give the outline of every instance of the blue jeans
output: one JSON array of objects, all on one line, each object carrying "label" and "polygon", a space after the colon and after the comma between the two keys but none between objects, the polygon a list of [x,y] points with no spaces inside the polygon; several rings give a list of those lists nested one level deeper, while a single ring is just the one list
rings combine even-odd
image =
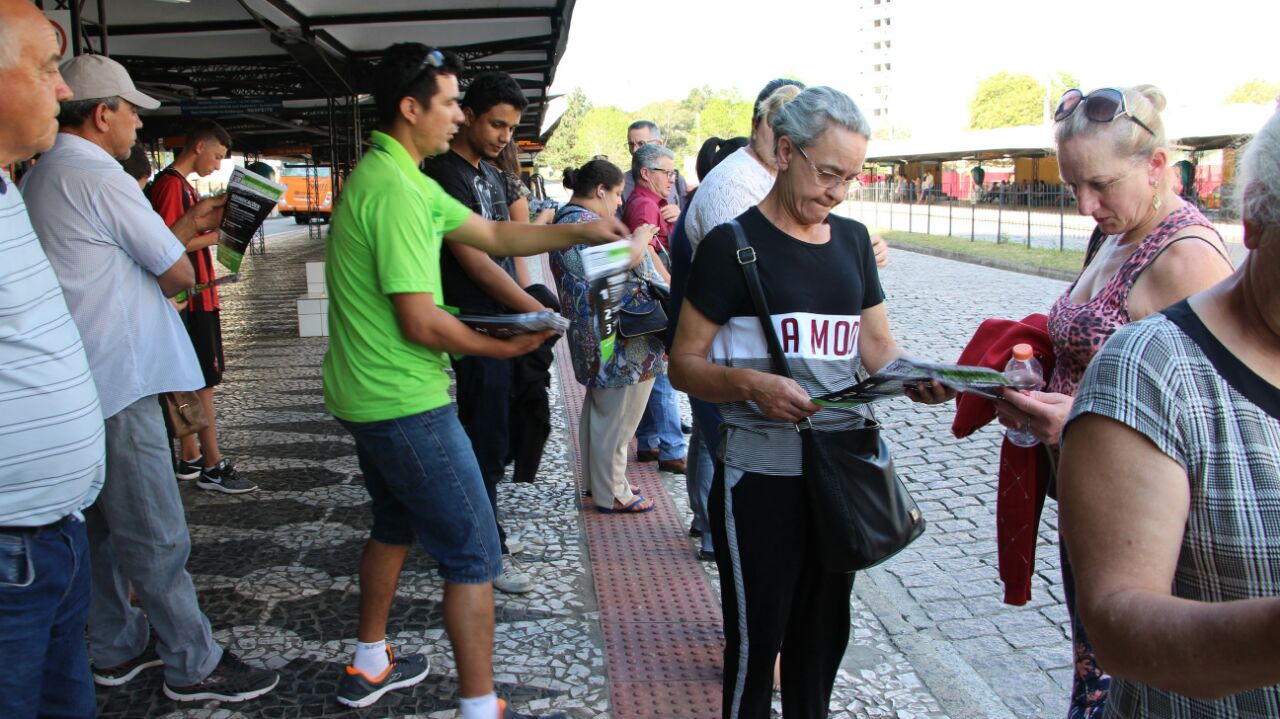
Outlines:
[{"label": "blue jeans", "polygon": [[83,521],[70,517],[38,529],[0,529],[0,663],[0,715],[8,719],[27,719],[37,717],[76,719],[91,718],[96,715],[96,702],[84,636],[89,604],[90,579],[87,537]]},{"label": "blue jeans", "polygon": [[[107,447],[105,484],[95,503],[85,512],[92,564],[92,585],[88,629],[91,659],[96,667],[113,667],[140,656],[147,648],[152,627],[158,639],[157,651],[164,664],[165,681],[172,686],[188,686],[204,680],[221,661],[222,650],[213,640],[209,621],[200,609],[193,582],[185,567],[191,545],[179,488],[174,479],[170,449],[160,404],[155,394],[136,401],[105,421]],[[141,608],[130,604],[130,585],[138,597]]]},{"label": "blue jeans", "polygon": [[660,460],[682,459],[686,457],[687,447],[681,428],[681,421],[676,392],[670,383],[669,376],[665,372],[656,376],[648,402],[636,432],[639,450],[658,450]]},{"label": "blue jeans", "polygon": [[502,558],[494,516],[472,446],[451,404],[421,413],[383,421],[361,423],[339,420],[355,439],[358,458],[372,502],[373,522],[370,538],[388,545],[408,545],[416,538],[438,562],[440,575],[445,581],[462,584],[483,584],[491,581],[502,573]]},{"label": "blue jeans", "polygon": [[695,421],[693,426],[687,463],[685,481],[691,510],[693,514],[692,528],[701,531],[701,549],[705,551],[713,551],[713,543],[707,507],[707,503],[714,472],[713,458],[701,434],[699,423]]},{"label": "blue jeans", "polygon": [[721,417],[718,408],[715,404],[690,396],[689,399],[693,421],[694,433],[692,437],[694,448],[689,457],[686,480],[695,527],[703,530],[702,549],[710,551],[714,549],[709,519],[709,496],[715,468],[720,432]]}]

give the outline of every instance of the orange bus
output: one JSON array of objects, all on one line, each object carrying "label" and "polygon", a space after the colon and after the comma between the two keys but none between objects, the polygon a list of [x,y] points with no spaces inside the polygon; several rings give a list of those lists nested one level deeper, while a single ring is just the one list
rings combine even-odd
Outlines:
[{"label": "orange bus", "polygon": [[302,165],[286,165],[281,168],[279,182],[287,187],[278,204],[278,208],[282,216],[292,216],[297,224],[307,224],[316,217],[328,223],[332,210],[331,172],[329,167],[309,167]]}]

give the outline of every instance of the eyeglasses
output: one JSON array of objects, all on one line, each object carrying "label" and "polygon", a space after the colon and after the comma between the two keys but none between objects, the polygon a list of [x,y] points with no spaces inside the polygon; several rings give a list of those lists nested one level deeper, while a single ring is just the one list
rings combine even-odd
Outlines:
[{"label": "eyeglasses", "polygon": [[816,174],[818,183],[822,187],[826,189],[831,189],[843,185],[847,191],[857,180],[856,176],[847,180],[837,174],[821,170],[815,164],[800,145],[796,144],[795,147],[808,163]]},{"label": "eyeglasses", "polygon": [[643,168],[653,172],[666,175],[668,179],[674,181],[677,175],[677,171],[673,169],[665,171],[658,168],[654,168]]},{"label": "eyeglasses", "polygon": [[1054,113],[1055,122],[1061,122],[1070,116],[1079,106],[1083,104],[1086,118],[1095,122],[1111,122],[1116,118],[1122,116],[1127,117],[1154,137],[1156,133],[1128,109],[1124,93],[1120,90],[1112,88],[1100,88],[1086,95],[1074,88],[1066,91],[1062,97]]},{"label": "eyeglasses", "polygon": [[444,68],[446,60],[444,54],[439,50],[433,49],[428,51],[408,81],[403,84],[398,94],[402,97],[406,95],[408,90],[420,79],[422,75],[429,67],[439,70]]}]

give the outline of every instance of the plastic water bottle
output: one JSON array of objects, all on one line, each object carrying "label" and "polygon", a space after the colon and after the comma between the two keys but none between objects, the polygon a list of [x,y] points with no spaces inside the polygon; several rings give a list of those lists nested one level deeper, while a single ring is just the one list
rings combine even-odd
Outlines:
[{"label": "plastic water bottle", "polygon": [[[1004,376],[1011,381],[1017,390],[1039,390],[1043,384],[1043,371],[1039,362],[1035,359],[1031,345],[1023,343],[1013,346],[1012,357],[1005,367]],[[1033,447],[1040,441],[1025,427],[1007,429],[1006,438],[1015,445],[1021,447]]]}]

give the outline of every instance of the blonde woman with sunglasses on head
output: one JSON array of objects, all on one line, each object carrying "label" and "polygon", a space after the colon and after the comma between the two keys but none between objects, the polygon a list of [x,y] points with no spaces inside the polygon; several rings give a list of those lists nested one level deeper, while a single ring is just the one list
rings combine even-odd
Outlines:
[{"label": "blonde woman with sunglasses on head", "polygon": [[[1146,85],[1130,88],[1104,88],[1085,94],[1075,88],[1064,93],[1055,113],[1055,138],[1060,174],[1076,195],[1079,214],[1092,216],[1097,223],[1082,273],[1050,309],[1048,327],[1055,351],[1054,370],[1045,392],[1006,392],[1006,401],[996,404],[1001,421],[1007,427],[1026,427],[1056,453],[1064,423],[1071,411],[1076,390],[1091,360],[1115,331],[1214,285],[1233,271],[1220,235],[1196,208],[1180,199],[1170,186],[1169,155],[1160,114],[1166,100],[1159,89]],[[1069,718],[1101,717],[1110,680],[1099,666],[1078,615],[1070,562],[1062,549],[1063,581],[1072,628],[1075,668]]]}]

